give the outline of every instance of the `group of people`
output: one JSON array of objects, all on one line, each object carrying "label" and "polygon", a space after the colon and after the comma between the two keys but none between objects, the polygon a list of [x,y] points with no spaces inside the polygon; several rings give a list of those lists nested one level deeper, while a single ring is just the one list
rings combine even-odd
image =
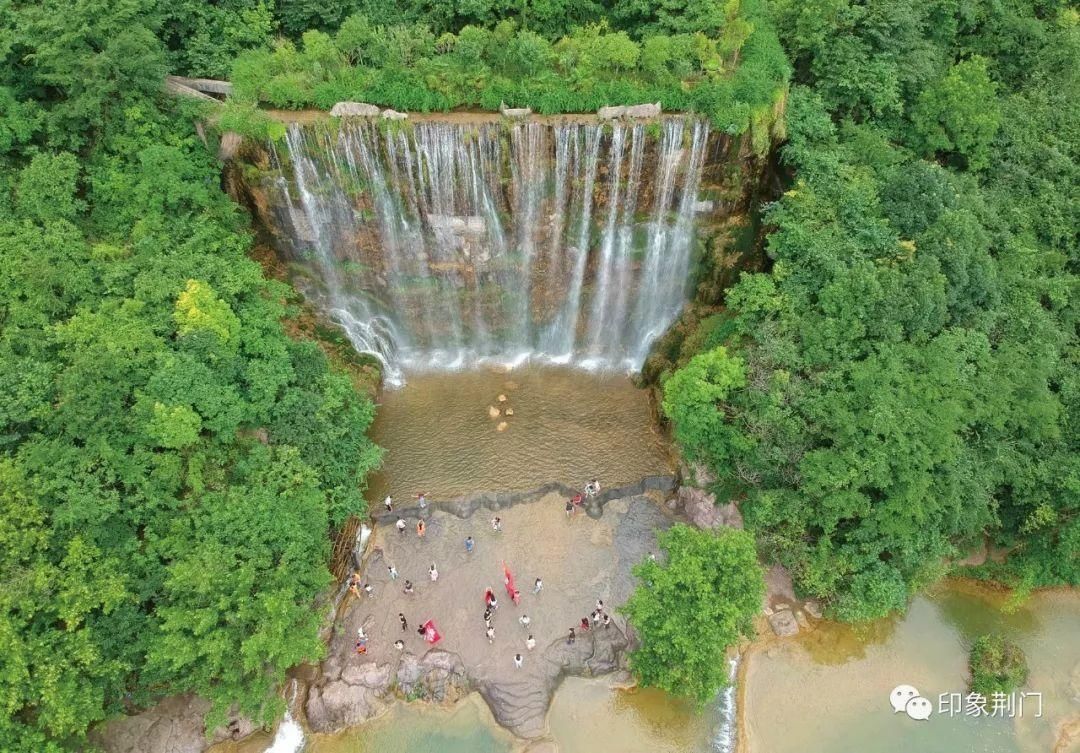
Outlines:
[{"label": "group of people", "polygon": [[[589,617],[582,617],[579,626],[569,628],[568,643],[573,644],[576,639],[576,628],[585,631],[602,625],[606,628],[610,626],[611,618],[604,610],[603,601],[598,599],[594,610]],[[498,599],[492,588],[488,587],[484,593],[484,614],[485,635],[489,644],[494,644],[495,628],[492,621],[498,606]],[[586,498],[595,497],[600,491],[600,483],[593,478],[584,488],[583,493],[576,494],[567,504],[567,515],[573,514]],[[372,584],[363,582],[360,572],[356,569],[350,578],[349,591],[359,599],[362,590],[366,597],[375,596]],[[523,613],[517,619],[526,636],[524,643],[528,651],[534,650],[537,642],[530,629],[532,620],[528,615]],[[504,563],[504,585],[511,601],[516,605],[521,605],[521,592],[514,587],[512,576]],[[416,632],[431,644],[441,638],[432,621],[428,619]],[[362,627],[357,630],[356,653],[367,654],[368,639]],[[472,555],[476,545],[472,535],[467,535],[464,541],[466,555]],[[433,561],[428,569],[430,583],[436,583],[439,578],[439,569]],[[490,522],[493,533],[502,533],[502,519],[495,515]],[[398,581],[398,570],[392,562],[386,565],[390,581]],[[411,580],[405,579],[402,593],[410,596],[415,594],[415,587]],[[544,587],[542,577],[535,577],[532,594],[539,595]],[[426,522],[421,518],[416,525],[417,537],[424,538],[426,531]],[[408,526],[404,518],[398,517],[395,526],[399,534],[403,535]],[[403,612],[399,612],[398,617],[402,632],[407,632],[409,628],[408,620]],[[383,503],[387,513],[394,513],[394,499],[388,495]],[[514,666],[519,669],[523,667],[524,659],[523,654],[517,653],[514,657]],[[420,509],[427,507],[426,494],[422,493],[416,495]],[[405,642],[398,638],[393,645],[400,651],[405,649]]]},{"label": "group of people", "polygon": [[565,513],[568,518],[574,516],[583,503],[586,498],[590,499],[598,495],[601,487],[597,479],[592,479],[584,488],[583,493],[577,493],[572,498],[568,499],[565,505]]}]

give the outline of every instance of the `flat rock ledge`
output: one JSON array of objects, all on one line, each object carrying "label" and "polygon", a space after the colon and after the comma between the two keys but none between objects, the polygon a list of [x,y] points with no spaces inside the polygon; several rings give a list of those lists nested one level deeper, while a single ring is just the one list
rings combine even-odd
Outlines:
[{"label": "flat rock ledge", "polygon": [[323,677],[310,687],[305,708],[309,729],[319,733],[332,733],[361,724],[378,716],[396,699],[421,700],[436,703],[453,703],[474,690],[482,696],[499,724],[522,738],[535,739],[545,735],[546,715],[556,689],[565,676],[595,677],[626,669],[631,640],[623,630],[614,625],[581,632],[572,646],[564,637],[529,655],[531,671],[506,679],[480,681],[470,677],[461,658],[457,654],[433,648],[420,657],[404,650],[393,663],[349,663],[343,668],[332,658],[323,664]]},{"label": "flat rock ledge", "polygon": [[[420,508],[415,502],[395,507],[392,513],[373,511],[371,516],[376,522],[393,525],[399,517],[411,522],[421,517],[428,518],[435,512],[445,512],[462,519],[471,517],[480,509],[496,511],[520,504],[534,502],[554,492],[569,498],[581,491],[561,482],[550,482],[535,489],[517,492],[483,492],[457,497],[447,500],[427,500],[426,508]],[[604,506],[609,502],[642,495],[652,491],[666,494],[675,490],[678,481],[674,475],[649,475],[636,482],[606,488],[592,498],[585,500],[584,509],[590,518],[598,519],[602,516]]]}]

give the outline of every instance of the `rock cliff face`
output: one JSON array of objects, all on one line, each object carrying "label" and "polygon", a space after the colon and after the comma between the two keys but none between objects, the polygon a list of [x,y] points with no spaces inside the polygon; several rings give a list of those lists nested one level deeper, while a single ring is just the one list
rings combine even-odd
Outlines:
[{"label": "rock cliff face", "polygon": [[357,349],[378,355],[388,366],[459,364],[481,358],[513,358],[525,353],[591,366],[640,367],[654,341],[677,319],[689,299],[715,306],[737,271],[757,263],[752,251],[732,243],[731,222],[744,215],[765,164],[736,139],[710,129],[704,122],[683,116],[656,116],[654,105],[623,109],[613,121],[525,116],[473,123],[458,119],[388,122],[373,117],[292,124],[283,143],[245,144],[228,168],[228,185],[254,212],[281,257],[289,262],[295,283],[346,330]]}]

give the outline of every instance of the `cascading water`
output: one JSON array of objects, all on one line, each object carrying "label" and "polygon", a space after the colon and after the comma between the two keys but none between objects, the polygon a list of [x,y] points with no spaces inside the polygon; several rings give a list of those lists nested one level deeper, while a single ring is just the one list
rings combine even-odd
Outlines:
[{"label": "cascading water", "polygon": [[271,149],[287,252],[308,274],[299,284],[345,331],[358,350],[379,356],[392,383],[404,368],[454,368],[485,360],[512,362],[533,357],[597,368],[639,369],[652,342],[671,324],[684,304],[694,242],[694,213],[709,132],[705,122],[672,116],[655,124],[517,123],[388,125],[369,122],[344,122],[336,127],[290,125],[283,150]]}]

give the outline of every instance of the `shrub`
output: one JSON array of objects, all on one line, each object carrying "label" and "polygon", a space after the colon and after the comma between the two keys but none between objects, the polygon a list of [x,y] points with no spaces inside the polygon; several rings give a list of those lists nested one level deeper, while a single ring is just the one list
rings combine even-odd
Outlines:
[{"label": "shrub", "polygon": [[1028,668],[1025,653],[1015,642],[999,634],[988,634],[980,637],[973,643],[969,656],[969,669],[971,673],[970,689],[988,698],[995,693],[1011,693],[1026,682],[1028,675]]}]

